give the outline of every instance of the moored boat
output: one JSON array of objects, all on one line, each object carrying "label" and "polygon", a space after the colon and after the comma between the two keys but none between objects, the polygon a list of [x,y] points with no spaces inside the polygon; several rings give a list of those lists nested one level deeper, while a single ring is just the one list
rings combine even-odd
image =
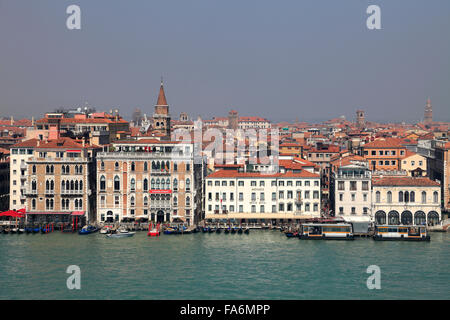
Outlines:
[{"label": "moored boat", "polygon": [[353,232],[353,228],[352,224],[348,223],[308,223],[302,225],[301,230],[299,237],[301,239],[324,240],[354,240]]},{"label": "moored boat", "polygon": [[108,238],[121,238],[130,237],[134,236],[135,232],[129,232],[128,230],[120,229],[115,232],[107,235]]},{"label": "moored boat", "polygon": [[230,232],[230,228],[226,228],[224,232],[226,233],[224,234],[229,234]]},{"label": "moored boat", "polygon": [[78,233],[81,235],[85,235],[94,233],[100,230],[97,227],[89,225],[86,226],[84,226]]},{"label": "moored boat", "polygon": [[297,237],[299,236],[298,232],[294,231],[286,231],[285,233],[286,237],[290,238]]},{"label": "moored boat", "polygon": [[248,227],[244,230],[244,234],[249,234],[249,228]]},{"label": "moored boat", "polygon": [[237,234],[242,234],[243,233],[243,229],[241,228],[239,228],[237,232],[239,233]]},{"label": "moored boat", "polygon": [[398,241],[430,241],[430,236],[428,235],[426,226],[417,226],[395,225],[382,225],[378,226],[375,226],[375,232],[372,239],[379,241],[389,240]]},{"label": "moored boat", "polygon": [[10,228],[7,227],[3,229],[3,233],[6,234],[10,233]]}]

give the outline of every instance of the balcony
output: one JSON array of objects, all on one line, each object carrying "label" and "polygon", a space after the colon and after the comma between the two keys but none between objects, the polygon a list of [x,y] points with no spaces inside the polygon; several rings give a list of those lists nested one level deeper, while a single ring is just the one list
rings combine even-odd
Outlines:
[{"label": "balcony", "polygon": [[61,190],[61,195],[82,195],[84,194],[84,190]]}]

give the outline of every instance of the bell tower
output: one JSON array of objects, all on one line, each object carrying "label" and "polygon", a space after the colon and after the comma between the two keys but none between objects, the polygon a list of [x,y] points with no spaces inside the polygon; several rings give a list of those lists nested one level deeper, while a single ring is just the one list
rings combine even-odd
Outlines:
[{"label": "bell tower", "polygon": [[170,125],[171,118],[169,112],[169,106],[166,99],[164,89],[163,82],[161,78],[161,83],[157,102],[155,106],[155,112],[153,115],[153,130],[165,135],[166,137],[170,137],[171,130]]}]

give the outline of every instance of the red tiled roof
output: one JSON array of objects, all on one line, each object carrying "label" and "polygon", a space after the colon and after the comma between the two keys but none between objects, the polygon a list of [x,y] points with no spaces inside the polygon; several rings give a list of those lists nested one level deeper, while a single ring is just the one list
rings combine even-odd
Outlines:
[{"label": "red tiled roof", "polygon": [[207,176],[207,178],[319,178],[319,175],[303,170],[299,173],[289,172],[284,173],[266,174],[258,172],[242,172],[227,170],[219,170]]},{"label": "red tiled roof", "polygon": [[86,148],[83,145],[70,138],[65,137],[61,137],[63,138],[49,140],[47,141],[41,141],[38,146],[35,147],[37,148],[51,149],[58,148],[64,149],[71,148]]},{"label": "red tiled roof", "polygon": [[33,138],[33,139],[26,140],[13,145],[11,148],[16,148],[20,147],[27,148],[36,147],[38,139]]},{"label": "red tiled roof", "polygon": [[420,177],[384,177],[380,178],[374,178],[373,183],[373,185],[378,186],[440,186],[440,183],[429,179],[430,178]]},{"label": "red tiled roof", "polygon": [[367,143],[362,147],[364,148],[405,148],[400,144],[404,141],[403,140],[398,138],[381,138],[368,143]]}]

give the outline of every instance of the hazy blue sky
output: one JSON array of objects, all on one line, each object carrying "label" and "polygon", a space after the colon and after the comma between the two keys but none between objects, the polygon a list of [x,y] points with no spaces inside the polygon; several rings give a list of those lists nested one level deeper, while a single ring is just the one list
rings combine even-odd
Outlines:
[{"label": "hazy blue sky", "polygon": [[[297,119],[311,121],[344,115],[353,120],[356,108],[364,109],[368,120],[417,121],[422,119],[426,98],[431,96],[435,120],[450,120],[450,0],[444,0],[225,0],[86,0],[82,1],[44,0],[0,0],[0,116],[39,116],[58,107],[82,106],[86,101],[93,107],[106,110],[116,107],[128,118],[136,107],[152,115],[158,92],[160,76],[164,76],[167,97],[173,119],[183,111],[194,117],[225,116],[232,107],[242,115],[259,115],[276,121]],[[82,12],[82,31],[71,31],[66,28],[66,7],[71,4],[80,5]],[[381,6],[382,30],[371,31],[366,28],[366,9],[371,3]]]}]

